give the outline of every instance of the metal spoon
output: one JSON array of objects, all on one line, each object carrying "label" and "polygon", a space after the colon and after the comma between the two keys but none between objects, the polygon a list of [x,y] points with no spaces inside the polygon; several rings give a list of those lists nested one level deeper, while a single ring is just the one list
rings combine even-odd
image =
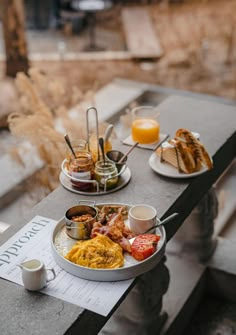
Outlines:
[{"label": "metal spoon", "polygon": [[[172,220],[180,214],[178,213],[174,213],[172,214],[164,219],[165,220],[160,221],[155,225],[145,231],[141,234],[140,235],[146,234],[147,233],[153,229],[161,226]],[[134,237],[130,239],[129,240],[130,244],[132,244],[135,239],[138,235]]]},{"label": "metal spoon", "polygon": [[106,164],[105,154],[104,147],[104,140],[101,136],[99,139],[99,143],[102,153],[102,154],[104,165]]},{"label": "metal spoon", "polygon": [[143,234],[144,234],[152,230],[153,229],[161,226],[172,220],[180,214],[178,213],[174,213],[172,214],[164,219],[165,220],[160,221],[155,225],[143,232]]},{"label": "metal spoon", "polygon": [[121,158],[117,163],[119,164],[123,162],[123,161],[131,152],[139,143],[140,142],[136,142],[129,150],[125,155],[121,157]]},{"label": "metal spoon", "polygon": [[76,155],[71,144],[68,134],[64,134],[66,135],[64,137],[66,142],[72,153],[75,159],[76,157]]}]

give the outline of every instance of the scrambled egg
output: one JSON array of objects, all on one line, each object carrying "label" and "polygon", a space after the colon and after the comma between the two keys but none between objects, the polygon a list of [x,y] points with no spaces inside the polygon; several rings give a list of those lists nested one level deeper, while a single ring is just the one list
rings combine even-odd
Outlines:
[{"label": "scrambled egg", "polygon": [[97,234],[97,236],[89,240],[82,240],[77,242],[67,254],[65,258],[70,261],[81,266],[100,269],[112,269],[122,267],[124,263],[123,251],[120,245],[114,242],[108,237],[101,234]]}]

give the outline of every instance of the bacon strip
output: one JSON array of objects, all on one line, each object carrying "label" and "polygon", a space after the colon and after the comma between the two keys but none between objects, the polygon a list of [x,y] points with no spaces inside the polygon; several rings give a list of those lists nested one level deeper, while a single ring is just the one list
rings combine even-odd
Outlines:
[{"label": "bacon strip", "polygon": [[108,206],[104,206],[101,211],[102,215],[101,217],[99,214],[99,221],[93,224],[93,228],[91,234],[91,238],[95,237],[98,233],[107,236],[112,240],[120,245],[123,249],[125,251],[131,252],[131,245],[129,241],[129,238],[131,238],[135,236],[126,225],[124,221],[123,217],[121,213],[124,211],[125,207],[121,207],[119,208],[117,213],[113,213],[109,218],[105,225],[102,225],[101,220],[102,217],[102,222],[104,222],[104,215],[102,214],[106,213],[106,217],[108,215],[109,211],[110,208]]}]

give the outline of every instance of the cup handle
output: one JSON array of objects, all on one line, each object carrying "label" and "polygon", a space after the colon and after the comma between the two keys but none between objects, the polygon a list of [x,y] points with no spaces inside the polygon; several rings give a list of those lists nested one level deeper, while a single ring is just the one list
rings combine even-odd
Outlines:
[{"label": "cup handle", "polygon": [[49,282],[55,279],[56,278],[56,274],[54,269],[46,269],[46,271],[50,271],[51,272],[53,277],[49,279],[47,278],[46,282]]}]

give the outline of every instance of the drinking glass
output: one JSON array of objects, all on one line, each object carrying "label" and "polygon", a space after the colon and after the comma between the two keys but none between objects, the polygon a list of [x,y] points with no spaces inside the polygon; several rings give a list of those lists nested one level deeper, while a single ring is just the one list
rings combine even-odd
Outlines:
[{"label": "drinking glass", "polygon": [[157,142],[159,139],[160,134],[159,113],[155,107],[149,106],[140,106],[135,108],[131,111],[132,117],[132,123],[131,130],[132,138],[134,142],[138,142],[141,144],[149,144]]}]

